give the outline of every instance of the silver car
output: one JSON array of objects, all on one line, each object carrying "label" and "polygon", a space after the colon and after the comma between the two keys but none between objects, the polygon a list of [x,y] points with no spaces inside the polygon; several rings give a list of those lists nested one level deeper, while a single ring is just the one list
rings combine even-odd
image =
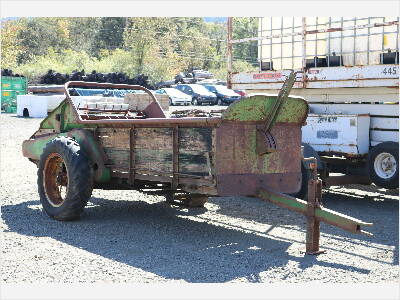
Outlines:
[{"label": "silver car", "polygon": [[162,88],[158,90],[154,93],[160,94],[164,94],[168,95],[169,99],[169,104],[172,105],[190,105],[192,98],[191,96],[184,93],[174,88]]}]

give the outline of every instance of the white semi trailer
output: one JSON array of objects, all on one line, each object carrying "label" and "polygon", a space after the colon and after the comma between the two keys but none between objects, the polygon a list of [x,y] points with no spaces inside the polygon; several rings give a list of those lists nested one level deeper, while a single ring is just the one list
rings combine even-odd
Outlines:
[{"label": "white semi trailer", "polygon": [[248,93],[277,93],[292,68],[300,72],[291,94],[304,97],[310,104],[310,114],[302,131],[305,156],[316,156],[318,160],[318,167],[325,186],[353,183],[373,183],[384,188],[398,188],[399,180],[399,51],[399,18],[336,18],[266,17],[259,20],[259,36],[238,40],[227,40],[234,47],[236,43],[258,41],[260,71],[254,72],[228,73],[228,81],[234,89],[242,89]]}]

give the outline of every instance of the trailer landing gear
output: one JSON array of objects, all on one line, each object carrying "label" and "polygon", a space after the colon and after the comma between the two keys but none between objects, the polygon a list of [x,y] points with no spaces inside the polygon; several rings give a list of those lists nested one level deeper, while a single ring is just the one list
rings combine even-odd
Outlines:
[{"label": "trailer landing gear", "polygon": [[320,222],[315,216],[315,212],[316,208],[321,208],[322,206],[321,199],[322,201],[322,181],[318,178],[317,171],[317,164],[315,159],[311,158],[312,161],[309,166],[312,172],[312,176],[308,183],[308,197],[306,214],[307,220],[306,243],[306,249],[305,254],[312,255],[316,255],[327,252],[324,250],[319,250],[320,230]]}]

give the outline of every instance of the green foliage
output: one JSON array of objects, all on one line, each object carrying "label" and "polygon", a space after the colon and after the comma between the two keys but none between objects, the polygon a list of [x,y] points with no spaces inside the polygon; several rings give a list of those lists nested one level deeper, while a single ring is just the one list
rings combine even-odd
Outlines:
[{"label": "green foliage", "polygon": [[[258,67],[254,65],[244,61],[234,61],[233,64],[233,72],[245,72],[258,71]],[[209,71],[213,73],[215,77],[222,80],[226,80],[227,78],[227,68],[226,63],[224,63],[218,68],[211,68]]]},{"label": "green foliage", "polygon": [[28,19],[24,19],[20,20],[22,25],[17,34],[17,38],[23,50],[17,57],[17,63],[25,63],[38,56],[42,56],[49,52],[49,48],[58,49],[65,49],[68,45],[68,38],[65,34],[64,28],[57,18],[32,18]]},{"label": "green foliage", "polygon": [[122,48],[123,44],[123,38],[124,30],[126,23],[126,18],[118,17],[105,17],[100,19],[100,27],[97,32],[94,41],[96,55],[100,52],[101,49],[112,50],[119,48]]},{"label": "green foliage", "polygon": [[[239,39],[245,37],[251,37],[258,36],[257,32],[258,30],[258,19],[253,17],[248,17],[244,18],[233,18],[233,39]],[[243,43],[236,44],[233,48],[233,55],[236,60],[240,60],[247,61],[251,63],[257,63],[258,45],[257,41],[252,41]]]},{"label": "green foliage", "polygon": [[[9,68],[32,79],[42,75],[49,69],[62,73],[69,73],[75,70],[84,70],[88,73],[94,70],[101,72],[123,72],[132,77],[140,73],[148,75],[153,83],[174,78],[177,73],[194,68],[202,68],[207,69],[214,73],[216,78],[226,80],[226,24],[205,23],[203,18],[189,18],[185,17],[167,18],[120,18],[110,17],[98,18],[89,17],[85,18],[22,18],[2,23],[1,31],[2,55],[2,68]],[[257,59],[257,48],[251,43],[245,43],[234,46],[234,71],[249,71],[254,70],[254,63]],[[256,35],[257,27],[256,18],[234,18],[234,38],[241,38]]]},{"label": "green foliage", "polygon": [[11,68],[17,65],[17,57],[23,52],[23,48],[17,36],[22,27],[21,23],[17,21],[5,21],[7,22],[2,22],[1,27],[1,64],[2,68]]},{"label": "green foliage", "polygon": [[96,63],[96,59],[90,56],[84,51],[77,52],[70,49],[61,51],[59,54],[53,48],[49,48],[47,54],[43,56],[39,56],[35,57],[31,60],[25,64],[21,64],[13,68],[16,73],[23,74],[30,79],[35,79],[44,74],[50,69],[55,70],[61,73],[70,73],[74,70],[90,70],[92,66],[94,67]]}]

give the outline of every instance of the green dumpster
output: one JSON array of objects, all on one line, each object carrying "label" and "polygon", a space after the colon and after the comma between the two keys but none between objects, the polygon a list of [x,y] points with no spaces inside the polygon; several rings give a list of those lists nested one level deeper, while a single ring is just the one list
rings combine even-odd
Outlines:
[{"label": "green dumpster", "polygon": [[7,113],[15,113],[17,106],[17,95],[22,95],[27,94],[27,78],[21,77],[1,76],[1,109]]}]

